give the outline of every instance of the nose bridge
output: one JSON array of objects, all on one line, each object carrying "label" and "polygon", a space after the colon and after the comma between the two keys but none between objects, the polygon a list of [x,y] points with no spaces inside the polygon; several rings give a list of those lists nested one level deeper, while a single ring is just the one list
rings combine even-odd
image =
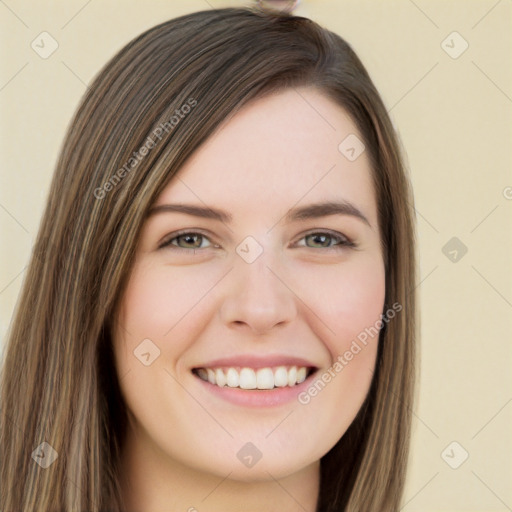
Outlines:
[{"label": "nose bridge", "polygon": [[226,292],[221,309],[222,321],[228,324],[237,323],[246,324],[254,330],[262,332],[267,330],[278,324],[289,322],[295,314],[295,307],[293,294],[284,284],[285,279],[281,276],[283,267],[280,263],[280,258],[269,242],[264,246],[251,237],[247,237],[237,248],[234,257],[234,268],[230,275],[230,283]]}]

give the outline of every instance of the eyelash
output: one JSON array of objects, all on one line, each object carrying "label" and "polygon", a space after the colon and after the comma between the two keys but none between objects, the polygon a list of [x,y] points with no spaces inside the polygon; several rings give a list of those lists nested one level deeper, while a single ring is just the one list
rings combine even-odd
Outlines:
[{"label": "eyelash", "polygon": [[[330,251],[338,251],[344,248],[355,248],[356,244],[347,237],[339,233],[328,230],[322,231],[314,231],[306,233],[299,240],[299,241],[311,235],[327,235],[339,243],[333,246],[320,248],[308,247],[311,249]],[[173,244],[171,242],[183,235],[199,235],[205,238],[209,239],[207,235],[199,231],[182,230],[171,234],[171,238],[167,238],[159,247],[159,249],[169,248],[172,246],[171,250],[175,250],[189,252],[202,251],[212,247],[202,248],[183,248]],[[302,247],[308,248],[307,246],[303,245]]]}]

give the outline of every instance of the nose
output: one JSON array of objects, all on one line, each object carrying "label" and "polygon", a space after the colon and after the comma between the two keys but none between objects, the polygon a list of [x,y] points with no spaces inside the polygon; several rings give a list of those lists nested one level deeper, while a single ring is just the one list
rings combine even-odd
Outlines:
[{"label": "nose", "polygon": [[253,334],[264,334],[279,326],[283,327],[292,321],[297,313],[296,297],[293,292],[287,285],[285,273],[281,270],[283,266],[277,264],[275,258],[270,258],[265,251],[254,262],[248,263],[241,258],[236,258],[235,267],[230,273],[220,311],[221,321],[230,328],[244,329]]}]

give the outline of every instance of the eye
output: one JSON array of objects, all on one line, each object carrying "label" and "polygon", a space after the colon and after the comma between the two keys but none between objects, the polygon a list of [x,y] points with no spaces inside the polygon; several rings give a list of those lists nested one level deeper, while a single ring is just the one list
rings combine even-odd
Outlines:
[{"label": "eye", "polygon": [[[311,240],[315,243],[321,245],[318,247],[312,247],[308,245],[300,245],[298,246],[318,249],[339,250],[345,247],[355,247],[356,244],[340,233],[328,231],[318,231],[316,232],[311,232],[305,235],[301,240]],[[336,244],[330,244],[333,240]]]},{"label": "eye", "polygon": [[[205,235],[199,232],[181,231],[182,232],[173,233],[172,238],[168,238],[158,247],[161,248],[172,246],[172,249],[183,250],[188,251],[192,250],[208,248],[209,246],[204,247],[201,242],[208,239]],[[178,245],[181,241],[185,246],[183,247]]]},{"label": "eye", "polygon": [[[206,235],[200,232],[196,232],[183,230],[179,232],[174,233],[161,244],[158,248],[170,248],[173,250],[194,251],[198,249],[205,249],[211,247],[220,247],[216,245],[203,246],[202,241],[209,240]],[[335,250],[340,250],[345,247],[355,247],[356,244],[340,233],[328,231],[309,232],[298,241],[305,240],[311,240],[320,246],[316,247],[302,244],[298,244],[299,247],[303,247],[316,249]],[[185,246],[179,246],[181,242]],[[336,243],[332,244],[333,240]]]}]

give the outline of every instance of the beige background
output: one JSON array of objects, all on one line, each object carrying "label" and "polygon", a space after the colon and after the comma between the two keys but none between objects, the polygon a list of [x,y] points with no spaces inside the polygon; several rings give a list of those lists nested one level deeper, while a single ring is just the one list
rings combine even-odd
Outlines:
[{"label": "beige background", "polygon": [[[435,0],[363,1],[303,0],[296,13],[307,16],[345,37],[360,56],[382,94],[406,149],[416,198],[420,260],[420,288],[422,323],[420,399],[416,407],[411,462],[403,511],[512,511],[512,390],[511,363],[512,271],[511,79],[512,47],[511,34],[512,0],[446,1]],[[35,237],[56,159],[67,125],[87,85],[108,59],[134,36],[163,21],[192,11],[250,3],[241,1],[151,1],[75,0],[63,2],[0,1],[1,67],[0,83],[1,133],[0,216],[1,243],[0,288],[1,335],[4,339]],[[54,54],[43,60],[30,46],[43,30],[49,32],[60,46]],[[466,255],[452,246],[442,249],[453,236],[467,247]],[[457,464],[466,450],[470,457],[456,470],[445,463]],[[470,46],[457,58],[450,57],[464,48],[464,39]],[[453,440],[460,444],[445,451]]]}]

